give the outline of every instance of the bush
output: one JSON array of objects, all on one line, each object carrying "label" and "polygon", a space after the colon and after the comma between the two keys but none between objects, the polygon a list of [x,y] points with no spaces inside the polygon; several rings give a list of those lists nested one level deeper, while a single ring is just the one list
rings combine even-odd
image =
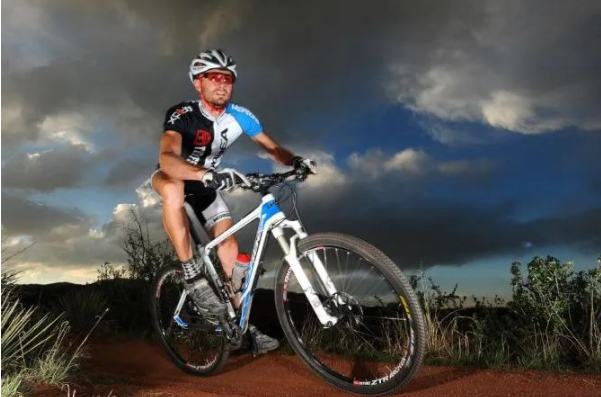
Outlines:
[{"label": "bush", "polygon": [[598,362],[601,355],[601,312],[598,308],[601,304],[601,267],[575,273],[571,270],[574,266],[570,263],[562,263],[554,257],[548,256],[546,258],[536,257],[527,264],[528,275],[524,281],[519,263],[513,263],[511,268],[513,292],[513,299],[510,306],[524,322],[524,327],[516,331],[521,339],[530,342],[523,345],[522,358],[528,366],[582,366],[599,370]]},{"label": "bush", "polygon": [[456,288],[450,293],[443,291],[423,274],[411,277],[412,286],[416,290],[425,312],[428,331],[428,357],[430,362],[483,365],[488,366],[511,365],[534,368],[577,368],[601,372],[601,267],[574,273],[572,263],[563,263],[551,256],[544,258],[536,256],[526,265],[527,275],[523,277],[521,264],[515,261],[511,266],[512,300],[506,304],[496,297],[493,303],[473,297],[473,307],[466,307],[467,298],[456,295]]}]

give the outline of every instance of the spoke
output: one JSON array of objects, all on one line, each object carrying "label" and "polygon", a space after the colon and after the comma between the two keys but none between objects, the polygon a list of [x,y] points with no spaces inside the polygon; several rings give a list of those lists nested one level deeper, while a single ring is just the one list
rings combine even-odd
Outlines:
[{"label": "spoke", "polygon": [[[376,284],[367,292],[366,296],[371,296],[373,291],[383,283],[388,283],[386,279],[382,277],[378,283]],[[370,269],[370,272],[374,269],[373,265]],[[382,302],[383,304],[383,301]]]},{"label": "spoke", "polygon": [[[338,248],[335,249],[337,259],[338,271],[339,269],[338,277],[341,278],[342,273],[340,260],[339,255]],[[331,277],[330,277],[331,279],[333,278]]]},{"label": "spoke", "polygon": [[352,333],[356,335],[364,341],[364,343],[368,344],[372,349],[374,351],[379,351],[376,347],[362,336],[363,335],[368,335],[359,331],[355,331],[357,332]]},{"label": "spoke", "polygon": [[[350,273],[350,275],[354,275],[360,268],[361,263],[363,260],[362,256],[361,258],[360,256],[358,262],[357,260],[357,265],[354,269],[353,272]],[[350,278],[348,288],[349,286],[347,293],[350,293],[348,294],[353,295],[350,291],[352,290],[350,287],[350,286],[355,284],[354,282],[354,278]]]},{"label": "spoke", "polygon": [[[375,337],[379,339],[369,328],[364,325],[366,324],[361,323],[360,326],[367,330]],[[368,335],[366,334],[361,332],[357,330],[357,332],[363,334]]]},{"label": "spoke", "polygon": [[[351,252],[347,251],[347,254],[345,266],[345,271],[344,275],[342,272],[340,275],[342,277],[349,272],[348,271],[350,253]],[[346,283],[346,278],[343,278],[344,290],[341,292],[347,292],[348,288],[347,281]]]},{"label": "spoke", "polygon": [[207,358],[204,353],[204,349],[203,348],[199,348],[201,349],[198,349],[200,353],[203,365],[206,365],[207,363],[206,357]]}]

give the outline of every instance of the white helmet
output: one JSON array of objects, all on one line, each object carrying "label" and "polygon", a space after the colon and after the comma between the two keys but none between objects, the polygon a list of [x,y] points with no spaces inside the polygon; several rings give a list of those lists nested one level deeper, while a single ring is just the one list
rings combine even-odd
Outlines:
[{"label": "white helmet", "polygon": [[199,53],[197,57],[192,60],[189,75],[192,82],[197,75],[199,75],[213,69],[229,70],[233,75],[235,80],[237,77],[236,62],[221,50],[219,49],[211,49]]}]

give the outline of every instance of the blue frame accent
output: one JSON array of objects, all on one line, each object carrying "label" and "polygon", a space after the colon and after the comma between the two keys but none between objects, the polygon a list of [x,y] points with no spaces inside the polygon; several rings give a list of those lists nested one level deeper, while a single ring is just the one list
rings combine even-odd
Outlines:
[{"label": "blue frame accent", "polygon": [[[263,234],[265,231],[265,226],[272,217],[281,211],[275,200],[271,200],[262,204],[261,211],[260,221],[257,234]],[[242,308],[239,325],[242,330],[246,325],[250,305],[255,291],[251,291],[246,296],[242,303]],[[249,265],[248,274],[252,274],[254,268],[259,258],[255,258],[253,257]],[[250,286],[251,279],[247,278],[245,284],[241,290],[242,293],[246,292]],[[255,244],[259,244],[258,240]],[[263,239],[262,235],[261,239]]]},{"label": "blue frame accent", "polygon": [[259,232],[262,232],[267,221],[276,214],[281,211],[279,207],[273,199],[269,201],[262,204],[260,221],[259,228]]}]

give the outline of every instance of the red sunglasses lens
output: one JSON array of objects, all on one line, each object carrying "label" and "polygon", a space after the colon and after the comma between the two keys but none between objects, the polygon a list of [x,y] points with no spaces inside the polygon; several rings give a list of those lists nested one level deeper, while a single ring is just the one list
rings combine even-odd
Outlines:
[{"label": "red sunglasses lens", "polygon": [[233,76],[229,75],[230,74],[216,73],[207,73],[206,76],[208,79],[214,82],[219,83],[223,82],[229,84],[233,83]]}]

